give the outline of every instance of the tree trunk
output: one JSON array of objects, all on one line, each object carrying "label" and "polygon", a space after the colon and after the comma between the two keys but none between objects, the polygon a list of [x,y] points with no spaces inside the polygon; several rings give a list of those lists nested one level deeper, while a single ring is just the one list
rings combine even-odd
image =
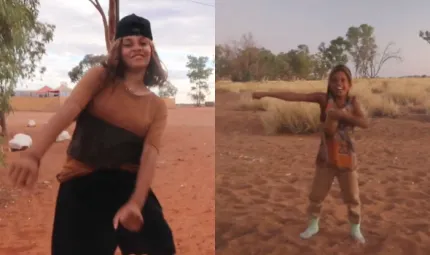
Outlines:
[{"label": "tree trunk", "polygon": [[7,129],[6,118],[6,114],[4,112],[0,112],[0,125],[2,130],[1,133],[2,136],[7,136]]},{"label": "tree trunk", "polygon": [[109,3],[109,10],[108,14],[109,22],[108,28],[109,30],[108,35],[109,33],[109,40],[111,44],[113,42],[115,38],[116,26],[117,22],[117,18],[118,14],[116,13],[117,9],[118,1],[120,0],[110,0]]},{"label": "tree trunk", "polygon": [[115,35],[116,23],[117,25],[119,14],[119,0],[109,0],[109,2],[108,19],[106,16],[98,0],[89,0],[101,15],[104,28],[105,39],[106,47],[107,51],[109,52],[112,41],[113,42]]}]

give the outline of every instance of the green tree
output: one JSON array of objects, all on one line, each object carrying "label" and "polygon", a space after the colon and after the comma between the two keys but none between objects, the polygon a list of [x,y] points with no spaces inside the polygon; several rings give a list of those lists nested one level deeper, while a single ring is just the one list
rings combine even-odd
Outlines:
[{"label": "green tree", "polygon": [[368,71],[368,65],[371,58],[375,55],[377,50],[377,46],[374,34],[374,28],[367,24],[363,24],[358,27],[353,26],[349,28],[346,34],[346,38],[350,46],[349,50],[349,54],[351,55],[354,66],[355,72],[357,76],[367,76],[365,75]]},{"label": "green tree", "polygon": [[327,66],[328,71],[329,70],[335,66],[339,64],[346,64],[348,61],[348,51],[350,47],[349,43],[342,37],[340,36],[335,39],[331,40],[328,46],[327,47],[323,41],[320,45],[319,44],[318,50],[321,54],[323,60]]},{"label": "green tree", "polygon": [[382,68],[388,61],[393,60],[401,61],[403,59],[400,55],[400,49],[391,50],[395,43],[391,42],[387,44],[382,52],[378,52],[378,45],[377,45],[374,33],[374,28],[367,24],[363,24],[358,27],[350,27],[347,32],[346,37],[349,44],[349,54],[351,55],[355,70],[357,76],[368,78],[374,78],[378,76]]},{"label": "green tree", "polygon": [[293,78],[298,79],[308,79],[310,75],[312,72],[312,58],[310,54],[309,48],[306,44],[302,44],[297,46],[297,49],[290,50],[287,54],[288,58],[289,66],[290,66],[295,77]]},{"label": "green tree", "polygon": [[74,67],[71,71],[68,72],[68,75],[72,83],[74,83],[80,80],[87,70],[91,68],[92,67],[99,65],[105,58],[106,60],[106,55],[98,55],[88,54],[84,56],[83,60],[80,61],[78,65]]},{"label": "green tree", "polygon": [[0,96],[0,115],[3,132],[7,129],[4,115],[12,110],[10,103],[10,99],[17,84],[18,80],[27,79],[32,79],[38,71],[42,73],[47,69],[42,67],[38,70],[38,65],[43,56],[46,52],[46,44],[52,41],[55,29],[55,25],[39,22],[38,17],[40,4],[38,0],[0,0]]},{"label": "green tree", "polygon": [[235,59],[232,63],[231,69],[234,71],[231,77],[233,81],[240,81],[245,82],[250,81],[255,79],[254,75],[256,75],[255,71],[258,65],[259,50],[251,32],[243,35],[239,41],[233,43],[233,47],[235,51]]},{"label": "green tree", "polygon": [[243,35],[239,41],[228,44],[220,45],[216,45],[215,52],[216,50],[216,79],[229,79],[242,82],[268,80],[322,79],[326,78],[330,70],[336,65],[351,62],[354,64],[356,76],[372,78],[377,77],[380,71],[387,62],[393,60],[401,60],[400,51],[393,49],[394,43],[388,43],[382,51],[380,49],[376,43],[373,27],[365,24],[358,27],[350,27],[346,37],[339,36],[328,43],[321,43],[314,54],[307,45],[301,44],[297,48],[275,54],[269,50],[262,47],[257,46],[251,34]]},{"label": "green tree", "polygon": [[288,53],[280,52],[276,57],[276,66],[275,66],[279,79],[284,80],[289,80],[293,79],[294,75],[293,70],[291,67],[291,65],[289,55]]},{"label": "green tree", "polygon": [[323,53],[319,52],[316,53],[311,56],[312,60],[312,76],[311,74],[312,79],[316,80],[320,80],[326,78],[330,69],[328,66],[327,62],[325,61]]},{"label": "green tree", "polygon": [[175,97],[178,91],[178,90],[170,81],[166,81],[164,85],[159,88],[159,96],[162,97]]},{"label": "green tree", "polygon": [[335,66],[339,64],[346,64],[348,61],[348,54],[349,44],[344,38],[339,36],[335,39],[331,40],[327,46],[323,41],[318,47],[318,52],[312,55],[312,74],[310,78],[320,80],[318,79],[323,79],[327,76],[329,71]]},{"label": "green tree", "polygon": [[234,58],[233,53],[234,55],[233,51],[229,45],[216,45],[215,48],[215,65],[216,67],[215,72],[215,76],[216,80],[231,78],[231,70],[232,62]]},{"label": "green tree", "polygon": [[189,94],[191,98],[195,103],[196,106],[200,107],[205,100],[206,96],[210,92],[209,88],[208,79],[213,72],[212,68],[207,67],[207,65],[209,58],[204,56],[196,57],[197,56],[188,55],[188,61],[186,66],[189,70],[187,74],[190,81],[193,85]]}]

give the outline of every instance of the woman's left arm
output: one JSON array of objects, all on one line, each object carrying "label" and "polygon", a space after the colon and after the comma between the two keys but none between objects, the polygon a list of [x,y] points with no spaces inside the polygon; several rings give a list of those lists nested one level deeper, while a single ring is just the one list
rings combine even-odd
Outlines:
[{"label": "woman's left arm", "polygon": [[160,100],[156,111],[154,120],[150,125],[149,129],[145,137],[144,147],[142,155],[140,161],[140,167],[138,172],[137,179],[134,192],[131,197],[130,200],[140,206],[142,209],[146,201],[147,197],[155,172],[156,166],[156,162],[159,154],[159,150],[162,136],[164,132],[167,122],[167,109],[166,105],[164,101]]},{"label": "woman's left arm", "polygon": [[367,118],[361,105],[355,97],[352,101],[353,111],[352,113],[345,113],[342,117],[343,120],[354,126],[356,126],[364,129],[369,127],[369,123],[368,118]]}]

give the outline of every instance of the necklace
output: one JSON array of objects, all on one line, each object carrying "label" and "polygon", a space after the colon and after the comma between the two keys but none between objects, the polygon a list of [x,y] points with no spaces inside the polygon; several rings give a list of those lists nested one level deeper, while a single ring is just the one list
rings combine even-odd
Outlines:
[{"label": "necklace", "polygon": [[125,88],[127,92],[128,92],[134,95],[138,96],[142,96],[152,93],[151,91],[145,91],[140,93],[133,90],[129,87],[125,85],[124,86]]}]

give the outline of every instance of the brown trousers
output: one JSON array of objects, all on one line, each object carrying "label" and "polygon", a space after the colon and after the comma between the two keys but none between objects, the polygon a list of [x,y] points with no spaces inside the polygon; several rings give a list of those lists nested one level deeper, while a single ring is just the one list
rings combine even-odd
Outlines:
[{"label": "brown trousers", "polygon": [[358,180],[358,176],[356,171],[350,171],[342,170],[332,167],[317,167],[309,197],[310,203],[308,209],[308,213],[313,217],[319,217],[320,215],[322,204],[329,192],[335,177],[336,177],[340,186],[342,198],[348,209],[348,217],[351,224],[360,224],[360,218],[361,204],[360,202]]}]

